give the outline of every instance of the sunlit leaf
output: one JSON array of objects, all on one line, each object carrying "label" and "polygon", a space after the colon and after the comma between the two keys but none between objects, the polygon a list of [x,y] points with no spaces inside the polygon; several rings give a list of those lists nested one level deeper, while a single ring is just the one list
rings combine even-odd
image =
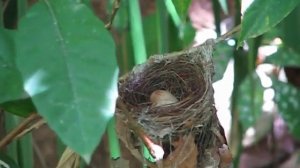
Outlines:
[{"label": "sunlit leaf", "polygon": [[284,18],[298,5],[300,1],[298,0],[279,1],[277,0],[255,0],[249,7],[246,11],[243,17],[242,26],[240,35],[239,40],[239,44],[241,44],[245,39],[256,37],[264,33],[276,25]]},{"label": "sunlit leaf", "polygon": [[51,128],[55,131],[65,144],[78,153],[89,163],[92,153],[98,144],[105,130],[107,123],[114,113],[117,94],[117,81],[118,71],[116,63],[114,42],[108,31],[104,28],[104,24],[100,21],[86,5],[72,1],[50,0],[52,1],[44,0],[35,4],[21,20],[19,24],[19,32],[17,38],[17,65],[25,82],[24,86],[26,90],[31,97],[39,113],[44,117]]},{"label": "sunlit leaf", "polygon": [[300,65],[300,54],[299,54],[292,49],[290,48],[284,47],[280,47],[277,52],[267,57],[265,61],[267,63],[269,63],[281,66],[288,66],[299,67]]},{"label": "sunlit leaf", "polygon": [[263,92],[264,90],[260,82],[260,80],[256,73],[253,73],[251,77],[249,74],[241,84],[238,91],[238,95],[237,106],[239,113],[239,118],[242,124],[243,128],[243,130],[245,130],[254,124],[259,117],[261,116],[263,101]]},{"label": "sunlit leaf", "polygon": [[300,139],[300,124],[299,111],[300,103],[299,105],[300,95],[300,90],[297,88],[289,84],[281,82],[277,80],[273,80],[273,86],[276,92],[275,93],[275,100],[278,106],[279,110],[279,112],[283,118],[286,122],[290,131],[296,138]]}]

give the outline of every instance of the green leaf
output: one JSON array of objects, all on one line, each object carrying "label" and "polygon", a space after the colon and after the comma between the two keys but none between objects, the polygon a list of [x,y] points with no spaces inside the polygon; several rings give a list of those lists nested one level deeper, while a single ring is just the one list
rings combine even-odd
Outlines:
[{"label": "green leaf", "polygon": [[239,111],[239,118],[242,124],[244,130],[252,126],[261,115],[263,102],[263,92],[264,90],[262,86],[259,78],[256,73],[251,74],[253,75],[248,75],[245,79],[241,84],[239,88],[238,93],[237,107]]},{"label": "green leaf", "polygon": [[23,90],[22,81],[22,79],[20,73],[17,69],[14,62],[15,53],[14,46],[14,42],[13,37],[15,32],[2,29],[0,29],[0,82],[0,103],[26,97],[26,95]]},{"label": "green leaf", "polygon": [[289,84],[281,82],[277,80],[273,80],[273,86],[275,90],[275,101],[277,104],[279,109],[279,113],[281,114],[283,118],[286,122],[291,133],[298,139],[300,139],[300,123],[299,110],[300,90],[297,88]]},{"label": "green leaf", "polygon": [[0,168],[19,168],[19,167],[15,161],[11,158],[5,154],[0,152]]},{"label": "green leaf", "polygon": [[192,0],[172,0],[176,10],[178,14],[183,22],[186,20],[186,17],[188,13],[188,9],[190,5],[191,1]]},{"label": "green leaf", "polygon": [[300,54],[299,54],[292,49],[290,48],[284,47],[280,47],[277,52],[267,57],[265,61],[263,62],[268,63],[269,63],[281,66],[285,66],[300,67]]},{"label": "green leaf", "polygon": [[181,26],[179,30],[179,37],[182,41],[183,48],[190,46],[194,40],[196,32],[194,28],[191,24],[190,22],[187,22]]},{"label": "green leaf", "polygon": [[280,26],[281,34],[281,38],[284,45],[287,46],[295,51],[300,54],[300,49],[299,45],[300,33],[299,31],[300,27],[300,22],[299,18],[300,14],[300,5],[299,5],[281,22]]},{"label": "green leaf", "polygon": [[17,65],[25,82],[24,86],[29,95],[31,96],[38,111],[46,120],[49,125],[63,141],[67,145],[89,162],[92,154],[105,130],[107,123],[114,114],[117,91],[117,85],[118,69],[116,63],[114,42],[111,36],[105,28],[103,23],[98,19],[86,5],[72,1],[50,0],[52,1],[44,0],[35,4],[21,20],[19,24],[19,32],[17,38]]},{"label": "green leaf", "polygon": [[10,101],[3,103],[0,106],[6,111],[4,112],[9,112],[9,113],[23,117],[27,117],[28,116],[32,113],[37,111],[31,99],[29,98],[25,98],[27,99],[20,99],[12,101]]},{"label": "green leaf", "polygon": [[239,44],[241,44],[245,39],[256,37],[264,33],[276,25],[284,18],[298,5],[300,1],[298,0],[279,1],[277,0],[255,0],[246,11],[243,18],[240,36],[239,39]]},{"label": "green leaf", "polygon": [[33,112],[36,111],[32,102],[28,95],[24,92],[22,84],[23,83],[21,75],[16,66],[14,61],[15,57],[15,44],[14,40],[15,32],[9,30],[1,29],[0,30],[0,82],[0,107],[5,110],[5,111],[22,117],[26,117]]},{"label": "green leaf", "polygon": [[80,1],[88,7],[92,9],[93,5],[92,7],[92,3],[91,0],[82,0]]},{"label": "green leaf", "polygon": [[213,56],[214,65],[215,69],[215,73],[213,77],[213,80],[214,82],[223,78],[223,75],[227,67],[229,61],[233,56],[234,47],[228,45],[227,42],[219,42],[221,43],[217,43],[215,49]]}]

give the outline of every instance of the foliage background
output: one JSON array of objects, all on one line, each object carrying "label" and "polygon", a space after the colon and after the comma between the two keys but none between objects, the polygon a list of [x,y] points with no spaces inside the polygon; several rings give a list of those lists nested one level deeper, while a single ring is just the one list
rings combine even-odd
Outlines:
[{"label": "foliage background", "polygon": [[[150,55],[181,50],[203,42],[210,32],[213,38],[220,35],[241,23],[241,31],[229,40],[218,44],[214,56],[216,70],[215,81],[221,80],[228,65],[232,65],[232,74],[233,86],[223,85],[224,89],[230,90],[230,114],[222,117],[232,122],[228,126],[230,146],[235,158],[234,167],[249,167],[284,166],[293,167],[298,165],[300,128],[299,119],[299,54],[299,13],[298,0],[292,0],[281,2],[274,0],[254,1],[241,18],[241,11],[249,1],[245,0],[193,0],[160,0],[152,1],[122,0],[110,32],[105,29],[104,24],[108,22],[114,6],[112,0],[88,0],[78,1],[42,0],[38,2],[19,0],[1,1],[1,9],[0,70],[1,138],[23,120],[16,116],[25,117],[36,111],[45,118],[53,132],[45,127],[33,132],[33,139],[31,133],[7,146],[6,150],[1,150],[1,159],[10,164],[15,164],[21,167],[54,167],[66,144],[78,153],[88,162],[91,158],[94,150],[102,138],[101,145],[95,153],[91,165],[109,167],[108,141],[107,136],[102,137],[114,111],[118,68],[121,76],[127,72],[136,64],[144,62]],[[123,152],[123,158],[130,158],[128,152]],[[138,163],[132,161],[131,167],[138,167]],[[270,80],[271,84],[264,84],[264,80]],[[270,103],[272,108],[263,108]],[[251,130],[254,134],[246,134]]]}]

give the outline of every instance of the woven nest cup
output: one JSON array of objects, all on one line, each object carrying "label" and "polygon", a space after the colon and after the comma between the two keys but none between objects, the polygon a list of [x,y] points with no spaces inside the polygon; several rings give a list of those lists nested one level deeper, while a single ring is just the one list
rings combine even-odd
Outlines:
[{"label": "woven nest cup", "polygon": [[[179,167],[208,167],[206,166],[220,167],[222,159],[218,151],[226,142],[223,129],[219,123],[214,105],[212,82],[213,69],[212,56],[214,44],[214,40],[210,40],[202,45],[185,51],[172,53],[163,55],[154,55],[145,63],[137,66],[127,75],[119,81],[119,102],[122,102],[126,110],[118,108],[117,116],[121,116],[123,124],[127,122],[129,117],[130,122],[135,122],[128,125],[128,130],[133,125],[133,131],[127,131],[127,134],[135,134],[134,138],[139,139],[148,138],[152,142],[161,146],[164,151],[162,162],[163,167],[174,167],[175,164]],[[118,127],[119,137],[126,143],[128,148],[132,147],[136,147],[135,141],[124,137],[125,127]],[[169,103],[164,103],[164,100],[160,93],[166,93],[171,95],[173,101],[166,100]],[[140,130],[135,128],[139,126]]]}]

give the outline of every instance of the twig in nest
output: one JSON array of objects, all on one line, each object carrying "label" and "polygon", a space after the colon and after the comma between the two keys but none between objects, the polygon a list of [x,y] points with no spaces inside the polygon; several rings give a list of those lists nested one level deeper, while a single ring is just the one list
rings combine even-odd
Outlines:
[{"label": "twig in nest", "polygon": [[112,24],[116,14],[120,6],[120,4],[121,0],[114,0],[113,4],[113,8],[111,16],[108,22],[105,26],[105,28],[109,29],[107,30],[111,29]]},{"label": "twig in nest", "polygon": [[149,150],[151,155],[157,160],[159,160],[163,158],[164,152],[161,146],[155,144],[144,131],[134,120],[129,113],[124,103],[119,100],[118,99],[117,104],[118,108],[125,114],[125,117],[126,121],[125,122],[128,126],[142,141],[145,145],[148,150]]},{"label": "twig in nest", "polygon": [[241,25],[239,25],[235,27],[231,30],[224,34],[218,38],[216,39],[216,43],[223,41],[230,37],[234,34],[240,31],[241,29]]},{"label": "twig in nest", "polygon": [[215,134],[219,141],[223,144],[227,144],[226,140],[225,139],[221,134],[216,128],[211,128],[211,131]]},{"label": "twig in nest", "polygon": [[38,119],[42,117],[37,114],[38,113],[34,113],[32,114],[27,118],[13,130],[4,137],[0,142],[0,149],[6,146],[7,145],[17,136],[23,131],[26,129],[29,124]]}]

